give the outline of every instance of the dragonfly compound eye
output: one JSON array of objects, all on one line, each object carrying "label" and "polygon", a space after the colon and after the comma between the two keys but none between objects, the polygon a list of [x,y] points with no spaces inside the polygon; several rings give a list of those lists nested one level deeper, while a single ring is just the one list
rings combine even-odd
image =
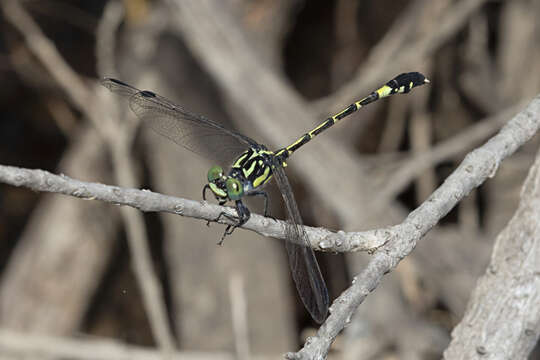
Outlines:
[{"label": "dragonfly compound eye", "polygon": [[228,178],[226,182],[227,194],[230,200],[239,200],[243,195],[243,189],[242,185],[238,179],[232,178]]},{"label": "dragonfly compound eye", "polygon": [[223,169],[221,167],[216,165],[217,166],[212,166],[209,170],[207,175],[208,181],[209,183],[213,183],[220,179],[222,179],[224,175]]}]

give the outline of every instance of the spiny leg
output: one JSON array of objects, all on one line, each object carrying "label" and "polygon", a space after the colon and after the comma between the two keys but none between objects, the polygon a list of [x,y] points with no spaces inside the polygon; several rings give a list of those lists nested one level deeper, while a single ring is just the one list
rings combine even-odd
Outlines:
[{"label": "spiny leg", "polygon": [[206,201],[206,191],[207,189],[211,189],[209,185],[210,184],[206,184],[203,188],[202,195],[203,200]]},{"label": "spiny leg", "polygon": [[[236,221],[239,219],[222,211],[218,216],[218,217],[213,220],[208,220],[206,225],[209,227],[212,221],[217,222],[221,219],[222,216],[232,221]],[[223,206],[227,203],[227,200],[219,200],[218,205]]]},{"label": "spiny leg", "polygon": [[[211,189],[209,185],[210,184],[206,184],[203,188],[202,193],[202,197],[205,202],[206,200],[206,190],[208,189],[212,190]],[[225,201],[219,201],[219,205],[223,206],[225,203]],[[206,225],[209,226],[210,226],[211,221],[209,220],[208,220]]]},{"label": "spiny leg", "polygon": [[250,213],[249,209],[245,206],[241,200],[236,200],[235,204],[238,217],[233,216],[228,214],[224,212],[220,213],[218,217],[215,221],[219,220],[222,216],[232,221],[236,221],[236,224],[228,225],[223,234],[217,245],[222,245],[226,236],[231,235],[237,227],[240,227],[248,221],[250,217]]},{"label": "spiny leg", "polygon": [[264,216],[272,219],[275,221],[277,221],[274,217],[269,214],[269,201],[268,194],[264,191],[255,191],[248,194],[250,196],[260,196],[264,197]]}]

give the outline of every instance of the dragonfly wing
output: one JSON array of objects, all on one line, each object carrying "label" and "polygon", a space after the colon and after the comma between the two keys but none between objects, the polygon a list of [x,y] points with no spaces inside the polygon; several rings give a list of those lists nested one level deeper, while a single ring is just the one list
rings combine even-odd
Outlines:
[{"label": "dragonfly wing", "polygon": [[146,124],[159,134],[171,140],[181,146],[193,152],[204,156],[212,160],[217,160],[223,165],[229,165],[235,157],[250,147],[257,146],[255,141],[205,117],[191,112],[167,99],[150,91],[141,90],[123,82],[112,78],[106,78],[100,83],[114,93],[128,98],[130,107],[135,114]]},{"label": "dragonfly wing", "polygon": [[313,250],[310,246],[296,202],[289,182],[282,165],[275,160],[273,169],[274,177],[283,197],[288,213],[286,248],[291,272],[298,292],[306,308],[314,320],[318,323],[322,323],[326,318],[329,305],[329,298],[327,289]]}]

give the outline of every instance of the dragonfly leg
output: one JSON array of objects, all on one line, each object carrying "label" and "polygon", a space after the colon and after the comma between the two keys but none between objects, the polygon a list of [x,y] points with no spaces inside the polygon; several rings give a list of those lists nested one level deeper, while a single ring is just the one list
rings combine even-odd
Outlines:
[{"label": "dragonfly leg", "polygon": [[206,200],[206,190],[209,189],[210,189],[210,188],[209,184],[206,184],[203,189],[202,193],[202,197],[205,202]]},{"label": "dragonfly leg", "polygon": [[[213,220],[215,222],[219,221],[221,218],[223,216],[233,221],[237,220],[237,218],[229,215],[224,212],[221,212],[217,218]],[[227,202],[227,200],[221,200],[217,203],[221,206],[225,205]],[[208,220],[206,225],[209,227],[211,222],[213,222],[210,220]]]},{"label": "dragonfly leg", "polygon": [[277,221],[274,217],[269,214],[269,201],[268,194],[264,191],[256,191],[249,193],[249,196],[260,196],[264,197],[264,216],[272,219],[275,221]]},{"label": "dragonfly leg", "polygon": [[[210,187],[209,184],[207,184],[203,187],[202,196],[203,200],[206,201],[206,190],[211,188]],[[206,225],[209,227],[211,222],[212,221],[208,220]]]},{"label": "dragonfly leg", "polygon": [[226,236],[231,235],[237,227],[240,227],[248,221],[250,217],[250,213],[249,209],[245,206],[241,200],[237,200],[235,203],[238,217],[232,216],[223,212],[219,214],[219,215],[216,221],[222,216],[232,221],[236,222],[236,224],[228,225],[217,245],[222,245]]}]

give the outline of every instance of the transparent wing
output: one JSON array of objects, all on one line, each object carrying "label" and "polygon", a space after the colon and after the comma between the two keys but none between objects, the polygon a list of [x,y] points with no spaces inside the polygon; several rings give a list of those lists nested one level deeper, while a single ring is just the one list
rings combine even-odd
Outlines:
[{"label": "transparent wing", "polygon": [[221,165],[229,165],[236,156],[250,147],[257,146],[255,141],[200,115],[193,113],[163,97],[152,92],[138,89],[121,81],[111,78],[105,78],[100,83],[114,93],[128,98],[130,107],[139,118],[156,132],[193,152],[204,156],[210,159],[219,161]]},{"label": "transparent wing", "polygon": [[291,272],[298,292],[306,308],[314,320],[318,323],[322,323],[326,318],[329,305],[329,298],[327,289],[314,253],[309,244],[308,238],[303,226],[303,223],[289,181],[281,164],[275,159],[273,168],[274,177],[283,197],[288,213],[287,240],[285,243]]}]

